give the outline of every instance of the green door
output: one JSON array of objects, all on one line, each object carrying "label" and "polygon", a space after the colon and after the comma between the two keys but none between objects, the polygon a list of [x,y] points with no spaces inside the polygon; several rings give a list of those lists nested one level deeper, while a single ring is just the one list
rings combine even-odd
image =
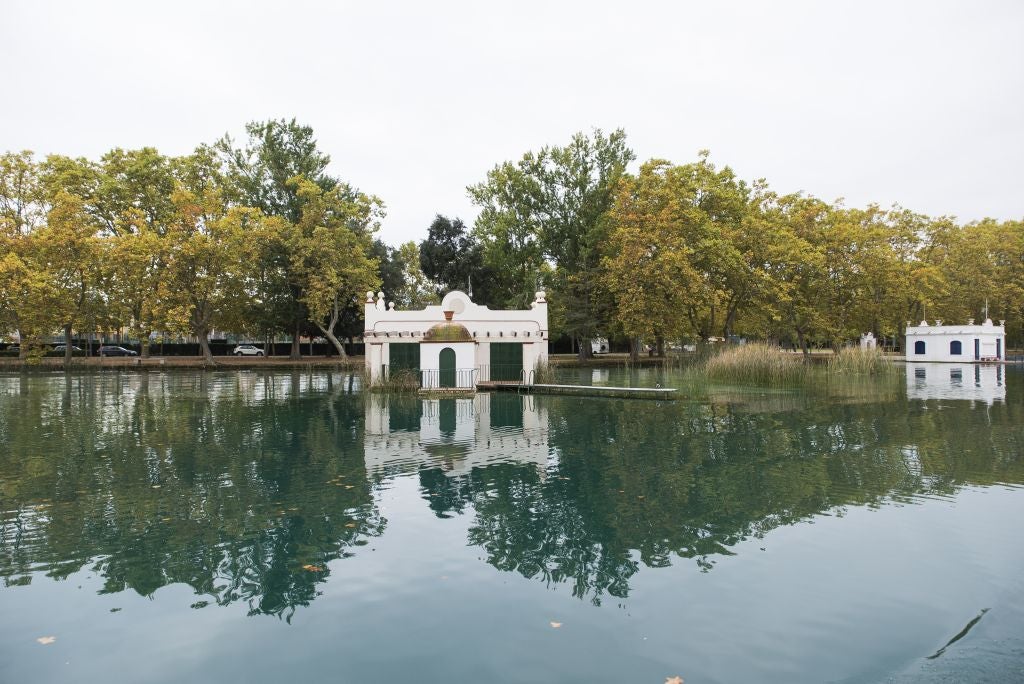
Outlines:
[{"label": "green door", "polygon": [[522,374],[523,368],[523,345],[519,343],[490,343],[490,381],[508,381],[519,382],[523,380]]},{"label": "green door", "polygon": [[397,371],[414,371],[418,372],[420,368],[420,347],[419,343],[389,343],[390,370],[391,374]]},{"label": "green door", "polygon": [[442,388],[452,388],[456,387],[456,356],[454,350],[450,348],[445,348],[440,351],[439,366],[439,386]]}]

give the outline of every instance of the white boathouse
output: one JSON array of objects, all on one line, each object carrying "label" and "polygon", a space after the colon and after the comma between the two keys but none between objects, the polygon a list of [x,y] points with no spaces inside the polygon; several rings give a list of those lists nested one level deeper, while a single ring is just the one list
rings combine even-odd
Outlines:
[{"label": "white boathouse", "polygon": [[477,382],[517,382],[533,384],[536,367],[548,359],[548,312],[545,292],[537,292],[530,308],[525,310],[493,310],[475,303],[462,291],[453,291],[444,296],[440,305],[431,305],[421,310],[397,311],[393,302],[385,306],[384,293],[366,293],[364,326],[365,362],[371,384],[395,377],[397,373],[418,374],[421,387],[425,389],[475,389]]},{"label": "white boathouse", "polygon": [[919,325],[913,326],[908,323],[906,330],[906,361],[962,362],[1002,361],[1005,357],[1005,321],[1001,321],[996,326],[991,319],[986,319],[981,325],[976,325],[973,319],[969,319],[967,325],[943,325],[941,320],[937,320],[934,325],[929,325],[927,321],[921,321]]}]

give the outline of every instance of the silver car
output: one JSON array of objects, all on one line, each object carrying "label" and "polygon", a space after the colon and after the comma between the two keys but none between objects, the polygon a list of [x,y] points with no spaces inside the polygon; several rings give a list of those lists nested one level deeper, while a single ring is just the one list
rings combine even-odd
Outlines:
[{"label": "silver car", "polygon": [[251,344],[240,344],[235,347],[232,353],[236,356],[252,355],[263,357],[265,352],[261,349]]}]

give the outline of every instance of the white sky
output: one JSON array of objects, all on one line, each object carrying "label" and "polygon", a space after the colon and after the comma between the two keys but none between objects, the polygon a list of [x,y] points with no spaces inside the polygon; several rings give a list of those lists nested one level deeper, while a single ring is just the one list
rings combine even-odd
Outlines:
[{"label": "white sky", "polygon": [[764,176],[780,193],[802,190],[828,200],[845,197],[848,205],[896,203],[931,215],[952,214],[963,218],[1024,218],[1024,2],[631,2],[296,2],[86,2],[0,1],[0,151],[25,149],[95,157],[111,147],[156,146],[166,154],[182,154],[227,132],[239,136],[246,121],[291,116],[314,127],[322,149],[332,156],[331,173],[383,198],[389,210],[381,236],[390,243],[423,238],[435,213],[475,218],[464,187],[481,180],[491,166],[546,144],[562,144],[577,130],[625,128],[640,160],[659,157],[686,164],[703,148],[747,180]]}]

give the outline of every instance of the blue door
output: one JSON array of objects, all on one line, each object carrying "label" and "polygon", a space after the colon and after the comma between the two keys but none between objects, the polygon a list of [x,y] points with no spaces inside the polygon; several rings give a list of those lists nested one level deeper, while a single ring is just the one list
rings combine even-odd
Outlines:
[{"label": "blue door", "polygon": [[974,359],[979,361],[980,357],[980,340],[976,338],[974,341]]},{"label": "blue door", "polygon": [[1001,360],[1002,356],[1002,340],[997,338],[996,343],[996,358]]}]

